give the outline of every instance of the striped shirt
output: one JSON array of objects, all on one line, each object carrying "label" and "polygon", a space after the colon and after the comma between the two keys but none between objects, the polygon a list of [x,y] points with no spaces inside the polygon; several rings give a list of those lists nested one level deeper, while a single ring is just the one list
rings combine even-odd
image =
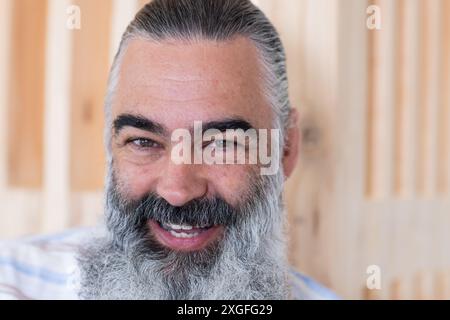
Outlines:
[{"label": "striped shirt", "polygon": [[[81,241],[97,232],[93,229],[76,229],[64,233],[48,236],[34,237],[11,241],[0,242],[0,299],[28,299],[51,300],[78,300],[79,272],[76,257],[77,249]],[[292,269],[290,275],[293,299],[338,299],[335,294],[309,277]]]}]

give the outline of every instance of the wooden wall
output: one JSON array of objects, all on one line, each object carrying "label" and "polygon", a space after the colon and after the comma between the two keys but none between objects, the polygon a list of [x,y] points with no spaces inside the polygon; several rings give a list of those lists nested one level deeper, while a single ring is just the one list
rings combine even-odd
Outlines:
[{"label": "wooden wall", "polygon": [[[450,0],[255,0],[277,26],[287,50],[291,101],[300,112],[303,141],[298,169],[287,184],[286,193],[291,233],[290,256],[292,264],[329,286],[345,298],[450,298],[450,254],[447,249],[450,209]],[[54,232],[71,227],[94,225],[101,217],[104,170],[103,137],[103,100],[108,70],[123,31],[144,0],[0,0],[0,160],[0,238],[10,238],[28,234]],[[71,30],[66,27],[67,8],[74,4],[81,8],[81,30]],[[366,25],[367,7],[375,4],[381,11],[381,30],[369,30]],[[369,265],[380,266],[382,290],[369,290],[366,285]]]}]

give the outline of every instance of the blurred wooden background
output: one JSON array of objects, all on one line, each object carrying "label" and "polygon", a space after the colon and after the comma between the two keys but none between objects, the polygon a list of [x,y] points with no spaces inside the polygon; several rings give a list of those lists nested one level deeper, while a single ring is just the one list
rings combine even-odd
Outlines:
[{"label": "blurred wooden background", "polygon": [[[302,130],[304,140],[299,168],[286,187],[291,232],[290,259],[295,266],[329,286],[344,298],[372,299],[433,298],[450,298],[450,80],[450,0],[255,0],[279,29],[287,51],[292,103],[300,110]],[[0,239],[30,234],[54,232],[73,227],[94,225],[102,216],[102,193],[104,170],[102,108],[108,69],[124,28],[145,0],[0,0]],[[380,267],[381,290],[371,290],[366,287],[367,268],[372,265]],[[381,11],[381,30],[370,30],[366,25],[369,5],[376,5]],[[72,3],[81,8],[81,30],[71,30],[66,27]]]}]

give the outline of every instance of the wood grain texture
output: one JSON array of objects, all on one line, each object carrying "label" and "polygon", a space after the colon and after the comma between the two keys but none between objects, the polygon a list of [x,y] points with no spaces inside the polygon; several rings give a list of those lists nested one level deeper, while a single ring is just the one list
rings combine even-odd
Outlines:
[{"label": "wood grain texture", "polygon": [[8,182],[12,187],[33,188],[38,188],[42,187],[43,147],[43,121],[44,99],[45,67],[46,25],[47,1],[43,0],[18,0],[13,2],[12,51],[11,55],[9,108],[8,127],[8,156]]},{"label": "wood grain texture", "polygon": [[98,0],[94,1],[84,0],[78,0],[73,3],[81,7],[82,17],[82,25],[81,30],[76,30],[74,35],[72,73],[71,141],[71,187],[74,191],[87,190],[96,190],[102,188],[105,169],[105,160],[103,145],[103,107],[110,60],[110,37],[112,2],[108,0]]},{"label": "wood grain texture", "polygon": [[10,81],[11,42],[11,38],[12,34],[11,30],[12,24],[12,0],[0,0],[0,68],[3,72],[0,73],[0,197],[1,199],[3,189],[7,188],[8,174],[8,143],[7,139],[8,135],[8,113]]},{"label": "wood grain texture", "polygon": [[450,39],[450,1],[442,1],[441,19],[442,23],[441,25],[442,31],[441,31],[442,57],[442,63],[440,84],[439,91],[441,96],[440,100],[439,117],[439,124],[438,143],[439,147],[438,164],[438,177],[437,186],[438,192],[442,195],[448,195],[450,192]]}]

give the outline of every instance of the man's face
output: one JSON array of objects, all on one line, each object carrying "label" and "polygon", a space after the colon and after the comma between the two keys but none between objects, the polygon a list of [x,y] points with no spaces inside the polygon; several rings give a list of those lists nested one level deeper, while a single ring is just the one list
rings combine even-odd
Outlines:
[{"label": "man's face", "polygon": [[[201,121],[204,126],[210,125],[222,128],[241,126],[245,131],[248,126],[257,129],[271,129],[272,111],[262,91],[262,77],[256,49],[246,38],[238,38],[228,42],[201,41],[193,43],[170,41],[159,43],[137,39],[130,42],[124,55],[112,109],[112,116],[114,124],[112,139],[113,170],[119,193],[126,199],[137,201],[151,194],[161,197],[172,206],[181,207],[196,199],[221,199],[231,206],[236,206],[245,194],[249,194],[251,182],[259,172],[254,164],[215,165],[205,164],[175,164],[171,158],[174,143],[171,139],[172,132],[177,129],[192,130],[195,121]],[[220,225],[203,228],[194,225],[192,230],[177,230],[178,226],[163,226],[156,221],[148,221],[148,229],[160,245],[176,251],[200,251],[215,241],[219,241],[225,228]]]},{"label": "man's face", "polygon": [[[240,164],[176,164],[173,159],[174,144],[171,133],[179,129],[191,130],[195,122],[200,121],[205,128],[221,129],[270,129],[273,122],[271,109],[262,92],[262,80],[256,50],[247,40],[237,39],[229,42],[200,41],[192,44],[173,42],[154,43],[146,40],[134,40],[126,47],[112,108],[112,162],[107,181],[106,222],[110,236],[93,242],[84,249],[80,259],[83,275],[81,296],[87,298],[108,299],[281,299],[287,296],[283,203],[281,195],[284,177],[283,170],[266,176],[260,174],[261,162]],[[219,140],[212,142],[215,153],[223,155],[228,153]],[[265,143],[272,144],[271,137]]]}]

